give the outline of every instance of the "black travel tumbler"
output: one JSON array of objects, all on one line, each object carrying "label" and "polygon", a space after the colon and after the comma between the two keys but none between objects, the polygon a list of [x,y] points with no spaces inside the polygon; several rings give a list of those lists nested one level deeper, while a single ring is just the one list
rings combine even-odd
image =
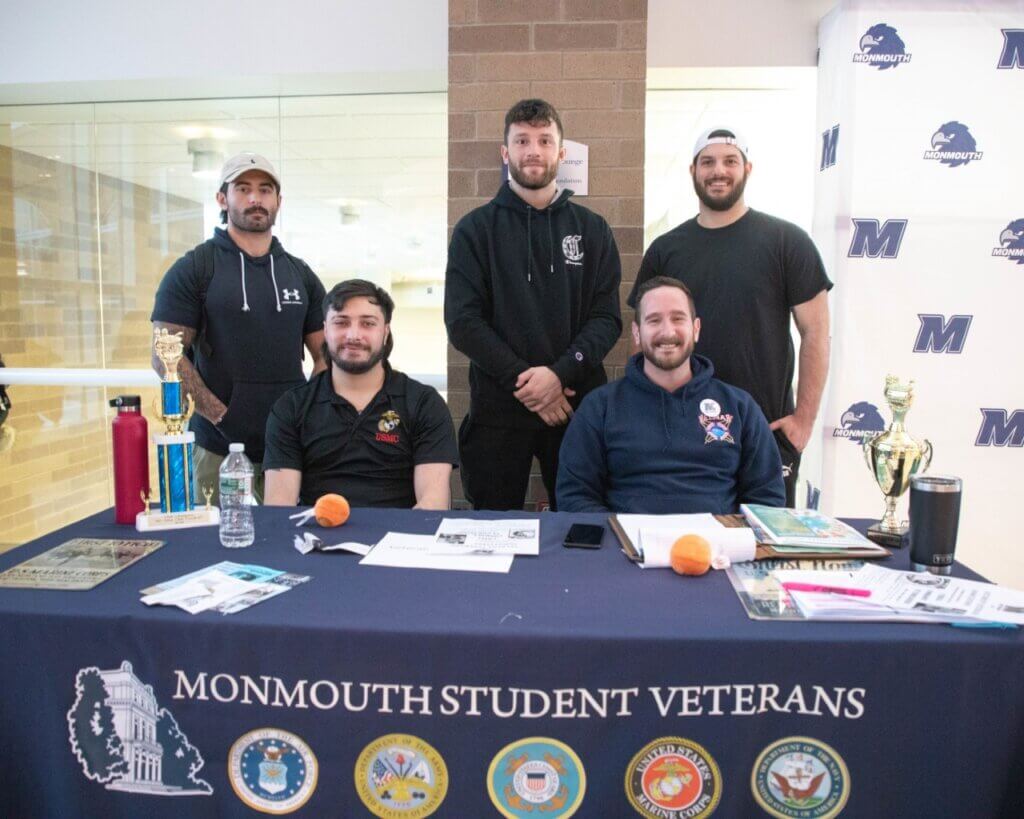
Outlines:
[{"label": "black travel tumbler", "polygon": [[933,475],[914,475],[910,483],[910,554],[911,566],[914,571],[945,575],[950,574],[957,538],[961,499],[962,481],[958,477]]}]

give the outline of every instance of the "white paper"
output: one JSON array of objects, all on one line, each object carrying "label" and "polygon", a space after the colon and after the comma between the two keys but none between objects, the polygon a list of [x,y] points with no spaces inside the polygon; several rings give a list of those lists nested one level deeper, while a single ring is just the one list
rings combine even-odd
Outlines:
[{"label": "white paper", "polygon": [[649,515],[635,514],[617,514],[616,519],[631,542],[639,549],[640,531],[645,530],[674,532],[677,538],[685,534],[701,534],[726,528],[709,513],[692,514]]},{"label": "white paper", "polygon": [[[715,521],[718,528],[684,532],[687,534],[698,534],[708,540],[711,547],[712,561],[719,558],[727,558],[722,568],[732,563],[753,560],[756,552],[756,541],[753,531],[748,528],[730,528],[722,526]],[[650,529],[645,528],[640,530],[636,545],[644,560],[640,565],[644,568],[664,568],[670,566],[671,549],[677,539],[683,535],[680,530]]]},{"label": "white paper", "polygon": [[214,607],[225,601],[237,596],[260,589],[263,585],[238,579],[218,570],[211,570],[171,589],[143,597],[142,602],[147,605],[175,605],[192,614]]},{"label": "white paper", "polygon": [[466,555],[479,554],[535,556],[539,554],[539,535],[540,521],[535,519],[482,520],[472,519],[444,518],[435,533],[433,553],[439,555]]},{"label": "white paper", "polygon": [[361,565],[464,571],[473,571],[506,573],[510,570],[513,560],[513,555],[503,555],[489,554],[481,555],[467,554],[463,555],[435,554],[432,551],[435,541],[435,535],[414,535],[399,533],[389,533],[360,561]]},{"label": "white paper", "polygon": [[1024,625],[1024,592],[987,583],[925,573],[892,570],[866,564],[856,571],[825,572],[778,571],[773,574],[781,584],[798,583],[821,587],[859,590],[869,592],[867,597],[824,592],[804,592],[789,590],[793,600],[819,616],[834,616],[835,611],[850,612],[874,610],[898,615],[949,622],[980,620]]}]

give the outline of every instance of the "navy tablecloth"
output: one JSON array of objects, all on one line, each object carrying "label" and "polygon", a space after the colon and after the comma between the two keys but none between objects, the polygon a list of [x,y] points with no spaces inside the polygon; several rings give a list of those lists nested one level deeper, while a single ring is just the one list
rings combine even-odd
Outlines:
[{"label": "navy tablecloth", "polygon": [[[571,522],[603,522],[600,516],[542,513],[540,557],[516,559],[509,574],[420,571],[358,566],[358,556],[343,553],[300,555],[291,544],[295,529],[283,510],[258,508],[255,545],[243,550],[223,549],[213,528],[138,535],[103,512],[0,557],[2,570],[73,537],[166,539],[164,548],[89,592],[0,589],[0,755],[7,764],[0,799],[3,816],[251,816],[228,778],[228,751],[242,735],[267,726],[293,733],[315,752],[319,769],[315,789],[298,816],[370,816],[354,789],[354,769],[361,750],[386,733],[409,734],[431,745],[444,760],[451,784],[435,817],[496,817],[485,783],[490,762],[507,743],[534,736],[554,738],[574,749],[586,770],[586,794],[576,816],[635,817],[623,789],[627,766],[640,748],[661,737],[681,737],[700,745],[720,768],[719,816],[762,816],[750,785],[755,761],[764,748],[785,737],[808,737],[834,748],[848,769],[847,817],[1019,816],[1024,797],[1024,641],[1020,631],[963,630],[941,625],[764,622],[748,620],[722,571],[691,579],[628,564],[608,531],[601,551],[563,549],[561,543]],[[125,664],[175,722],[202,766],[192,773],[213,792],[172,797],[113,788],[88,777],[70,739],[85,723],[68,722],[83,669],[116,670]],[[303,586],[231,616],[141,605],[139,589],[223,560],[253,563],[313,577]],[[318,530],[329,541],[375,542],[388,530],[431,534],[442,516],[438,513],[356,509],[343,529]],[[882,564],[906,569],[906,550]],[[509,513],[447,513],[451,516],[511,517]],[[277,692],[263,705],[259,690]]]}]

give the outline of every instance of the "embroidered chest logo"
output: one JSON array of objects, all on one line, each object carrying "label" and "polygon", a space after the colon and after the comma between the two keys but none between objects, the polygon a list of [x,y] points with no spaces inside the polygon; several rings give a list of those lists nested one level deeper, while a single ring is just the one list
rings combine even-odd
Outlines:
[{"label": "embroidered chest logo", "polygon": [[716,442],[725,443],[735,443],[734,439],[730,431],[730,427],[733,417],[731,414],[720,414],[712,416],[706,415],[702,413],[699,417],[699,423],[706,433],[704,441],[705,445]]},{"label": "embroidered chest logo", "polygon": [[297,289],[292,289],[282,288],[282,304],[292,304],[301,306],[302,302],[301,301],[300,291]]},{"label": "embroidered chest logo", "polygon": [[582,247],[582,235],[566,235],[562,241],[562,248],[566,263],[570,264],[581,265],[584,254]]},{"label": "embroidered chest logo", "polygon": [[399,443],[399,435],[395,431],[401,423],[400,416],[393,410],[388,410],[382,414],[377,426],[378,430],[375,437],[377,441],[395,444]]}]

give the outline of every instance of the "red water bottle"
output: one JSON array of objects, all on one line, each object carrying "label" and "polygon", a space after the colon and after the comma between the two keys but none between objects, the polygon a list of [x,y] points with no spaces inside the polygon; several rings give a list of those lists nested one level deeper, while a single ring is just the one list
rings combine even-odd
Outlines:
[{"label": "red water bottle", "polygon": [[123,395],[109,401],[110,406],[117,408],[118,412],[112,423],[115,499],[115,519],[117,524],[134,524],[138,513],[144,510],[142,495],[149,495],[148,425],[141,411],[141,398],[137,395]]}]

